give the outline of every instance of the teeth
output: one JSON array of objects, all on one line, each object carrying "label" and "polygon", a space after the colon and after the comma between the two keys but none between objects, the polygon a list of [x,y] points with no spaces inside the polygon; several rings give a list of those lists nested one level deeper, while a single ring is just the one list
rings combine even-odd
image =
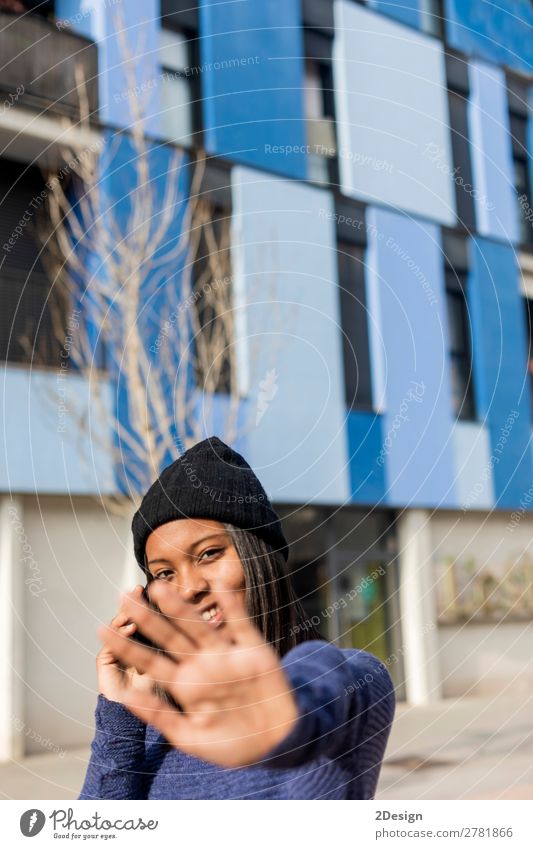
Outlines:
[{"label": "teeth", "polygon": [[208,621],[213,618],[217,614],[218,610],[216,606],[204,612],[203,611],[202,616],[203,620]]}]

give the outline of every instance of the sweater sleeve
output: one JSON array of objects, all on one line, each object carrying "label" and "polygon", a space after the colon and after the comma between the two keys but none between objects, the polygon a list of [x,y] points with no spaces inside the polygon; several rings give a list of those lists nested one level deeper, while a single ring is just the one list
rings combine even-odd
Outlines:
[{"label": "sweater sleeve", "polygon": [[383,757],[395,711],[395,697],[393,685],[385,665],[370,653],[362,650],[342,650],[324,641],[310,641],[298,645],[283,657],[282,664],[293,690],[298,710],[298,717],[292,731],[265,758],[265,766],[281,768],[299,767],[322,756],[334,759],[359,748],[372,749],[372,756],[380,762]]},{"label": "sweater sleeve", "polygon": [[146,799],[144,785],[143,764],[144,760],[146,725],[125,708],[122,704],[109,700],[99,693],[95,713],[95,734],[91,746],[91,755],[84,782],[79,799]]}]

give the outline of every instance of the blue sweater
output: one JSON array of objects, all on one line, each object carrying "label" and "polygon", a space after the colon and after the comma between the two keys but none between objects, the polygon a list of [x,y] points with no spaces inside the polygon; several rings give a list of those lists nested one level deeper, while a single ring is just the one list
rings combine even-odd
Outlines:
[{"label": "blue sweater", "polygon": [[99,695],[96,710],[96,730],[86,777],[79,799],[373,799],[395,709],[395,697],[392,682],[384,664],[371,654],[361,650],[342,650],[324,641],[310,641],[294,647],[281,660],[295,695],[299,716],[293,729],[260,763],[240,768],[223,768],[188,755],[171,746],[155,728],[142,722],[120,704]]}]

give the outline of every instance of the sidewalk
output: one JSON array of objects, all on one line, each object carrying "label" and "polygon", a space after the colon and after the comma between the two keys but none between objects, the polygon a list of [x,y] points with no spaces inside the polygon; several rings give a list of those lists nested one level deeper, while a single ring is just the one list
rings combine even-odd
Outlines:
[{"label": "sidewalk", "polygon": [[[476,698],[445,700],[431,706],[414,708],[401,703],[398,707],[376,796],[377,799],[533,799],[533,695],[513,698],[507,695],[490,698]],[[88,747],[68,751],[63,758],[56,754],[35,755],[24,759],[21,763],[0,765],[0,799],[76,799],[83,782],[89,753]]]},{"label": "sidewalk", "polygon": [[389,799],[533,799],[533,694],[511,697],[508,692],[503,696],[443,700],[431,706],[412,708],[403,703],[399,704],[387,749],[376,798]]}]

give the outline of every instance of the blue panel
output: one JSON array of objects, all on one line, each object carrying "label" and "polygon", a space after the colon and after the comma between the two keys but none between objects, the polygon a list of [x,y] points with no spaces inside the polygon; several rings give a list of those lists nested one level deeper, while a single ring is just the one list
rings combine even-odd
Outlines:
[{"label": "blue panel", "polygon": [[500,69],[482,62],[471,62],[469,69],[471,90],[469,104],[469,124],[475,192],[476,217],[479,231],[482,235],[515,242],[519,242],[519,234],[509,118],[505,75]]},{"label": "blue panel", "polygon": [[368,0],[368,6],[401,22],[414,27],[420,28],[419,0]]},{"label": "blue panel", "polygon": [[249,460],[250,456],[250,451],[248,435],[250,421],[255,411],[249,398],[242,398],[237,409],[233,407],[234,402],[230,396],[218,393],[208,397],[196,390],[196,404],[194,413],[197,423],[195,431],[195,442],[216,435],[231,446]]},{"label": "blue panel", "polygon": [[349,0],[336,0],[335,8],[334,70],[340,181],[343,193],[360,200],[383,204],[450,226],[456,224],[454,184],[451,178],[453,167],[446,86],[445,59],[442,43]]},{"label": "blue panel", "polygon": [[[178,371],[179,345],[177,339],[185,313],[181,285],[184,264],[187,260],[186,245],[178,253],[176,249],[180,236],[189,196],[189,169],[186,155],[176,158],[176,151],[167,146],[154,146],[149,149],[147,160],[149,193],[144,196],[138,184],[144,177],[138,170],[135,151],[130,136],[115,137],[114,145],[108,145],[101,164],[102,214],[105,220],[112,219],[115,229],[123,239],[135,238],[132,227],[150,225],[146,239],[149,247],[144,267],[126,269],[133,277],[138,271],[142,276],[138,303],[131,318],[132,326],[124,330],[127,341],[126,350],[108,348],[110,373],[116,385],[117,416],[126,432],[134,436],[140,420],[132,416],[130,392],[132,384],[128,372],[129,357],[133,354],[139,363],[144,354],[150,370],[143,381],[153,420],[151,424],[156,434],[158,429],[156,417],[165,414],[173,423],[175,414],[176,383],[183,373]],[[125,491],[143,489],[144,483],[153,476],[144,463],[134,457],[128,439],[119,441],[123,467],[117,471],[119,485]],[[180,451],[178,431],[171,425],[172,450],[168,449],[162,466],[176,458]],[[132,201],[140,190],[145,219],[132,219]],[[111,320],[130,320],[123,310],[118,310],[110,303]],[[187,399],[192,388],[192,364],[188,359]],[[175,195],[166,194],[169,180],[175,181]],[[142,348],[142,353],[135,352],[135,331],[139,334],[138,343]],[[169,221],[165,217],[165,204],[171,203]],[[155,404],[157,386],[160,390],[159,407]],[[156,245],[153,240],[160,229],[162,233]],[[168,253],[173,250],[174,254],[169,260]],[[124,286],[129,284],[125,274]]]},{"label": "blue panel", "polygon": [[[104,446],[109,444],[108,426],[111,416],[96,414],[90,396],[88,381],[64,368],[58,359],[58,369],[42,371],[7,367],[2,371],[2,421],[3,449],[0,453],[0,490],[25,493],[70,494],[111,494],[114,490],[111,453],[106,451]],[[106,411],[111,409],[111,393],[107,385],[102,388],[101,396]]]},{"label": "blue panel", "polygon": [[[160,70],[158,55],[158,40],[160,13],[160,0],[145,0],[141,3],[125,3],[107,0],[56,0],[55,11],[62,24],[98,43],[98,72],[100,115],[101,120],[114,126],[127,127],[139,122],[139,115],[143,116],[146,133],[158,134],[159,128],[160,99],[159,94]],[[122,32],[122,37],[117,37],[117,30]]]},{"label": "blue panel", "polygon": [[485,0],[445,0],[445,16],[448,42],[454,47],[466,53],[481,57],[497,64],[505,65],[531,73],[533,69],[533,39],[531,29],[533,25],[533,7],[530,0],[509,0],[505,3],[484,2]]},{"label": "blue panel", "polygon": [[479,416],[485,420],[490,437],[496,508],[516,507],[530,486],[533,472],[528,444],[530,435],[529,412],[530,408],[529,387],[526,371],[527,357],[523,305],[518,284],[519,270],[511,247],[480,238],[472,240],[472,269],[468,286],[468,302],[471,313],[476,398]]},{"label": "blue panel", "polygon": [[391,505],[430,506],[456,506],[453,478],[452,414],[443,272],[443,263],[439,229],[392,212],[371,208],[366,215],[369,238],[367,287],[372,313],[380,318],[379,336],[371,324],[373,362],[377,385],[374,393],[380,407],[385,406],[382,425],[383,441],[375,463],[384,462],[387,482],[387,500]]},{"label": "blue panel", "polygon": [[349,473],[339,294],[336,263],[334,208],[331,192],[240,166],[232,170],[233,198],[233,302],[236,316],[235,339],[241,394],[249,400],[248,458],[277,501],[289,503],[343,504],[349,497]]},{"label": "blue panel", "polygon": [[492,466],[490,459],[490,438],[486,428],[477,422],[469,421],[456,421],[454,429],[453,438],[455,452],[455,468],[456,472],[455,481],[457,496],[463,509],[490,509],[494,507],[494,492]]},{"label": "blue panel", "polygon": [[93,40],[97,40],[97,3],[91,3],[88,9],[84,0],[55,0],[55,12],[57,19],[56,25],[60,31],[64,31],[71,30],[85,37]]},{"label": "blue panel", "polygon": [[373,413],[358,411],[349,411],[347,418],[349,449],[351,502],[365,504],[373,504],[383,501],[385,494],[385,474],[383,462],[376,462],[383,444],[382,427],[381,417]]},{"label": "blue panel", "polygon": [[[305,135],[303,96],[304,75],[303,66],[303,43],[299,0],[271,0],[267,3],[254,0],[243,0],[237,3],[224,3],[201,0],[200,9],[203,103],[206,148],[209,152],[230,156],[235,160],[304,180],[306,174]],[[299,149],[287,154],[288,146]]]}]

